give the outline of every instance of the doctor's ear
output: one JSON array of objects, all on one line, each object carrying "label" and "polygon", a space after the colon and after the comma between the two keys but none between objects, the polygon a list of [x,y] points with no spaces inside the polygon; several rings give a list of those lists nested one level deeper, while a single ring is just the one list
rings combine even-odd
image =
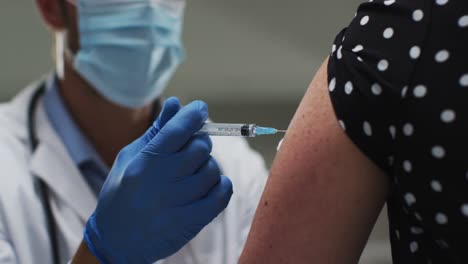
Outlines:
[{"label": "doctor's ear", "polygon": [[65,5],[67,5],[64,0],[36,0],[36,3],[43,18],[46,24],[51,27],[55,31],[64,31],[67,27],[67,19],[65,9]]},{"label": "doctor's ear", "polygon": [[50,26],[52,30],[57,32],[66,31],[67,33],[67,42],[71,51],[76,52],[79,47],[79,38],[77,22],[77,9],[73,4],[66,0],[36,0],[36,3],[45,22]]}]

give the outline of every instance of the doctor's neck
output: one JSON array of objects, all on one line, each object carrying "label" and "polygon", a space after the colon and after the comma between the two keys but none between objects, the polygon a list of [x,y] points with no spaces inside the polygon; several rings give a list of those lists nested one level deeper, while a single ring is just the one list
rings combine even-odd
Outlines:
[{"label": "doctor's neck", "polygon": [[101,157],[109,167],[113,164],[115,157],[122,148],[130,143],[145,132],[151,122],[153,111],[153,106],[149,105],[139,109],[130,109],[119,106],[105,99],[101,96],[82,78],[73,69],[69,62],[65,60],[64,67],[64,76],[59,81],[59,92],[74,120]]}]

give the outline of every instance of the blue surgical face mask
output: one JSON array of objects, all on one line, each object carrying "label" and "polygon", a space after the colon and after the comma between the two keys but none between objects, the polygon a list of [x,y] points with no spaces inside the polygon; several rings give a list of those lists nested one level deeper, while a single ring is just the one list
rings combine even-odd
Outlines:
[{"label": "blue surgical face mask", "polygon": [[[173,0],[77,0],[77,4],[79,17],[80,48],[76,55],[72,55],[73,65],[76,71],[96,89],[102,96],[119,105],[131,108],[141,107],[153,101],[163,92],[169,81],[184,58],[184,52],[181,42],[182,20],[182,12],[173,12],[160,2]],[[118,3],[109,4],[113,1]]]}]

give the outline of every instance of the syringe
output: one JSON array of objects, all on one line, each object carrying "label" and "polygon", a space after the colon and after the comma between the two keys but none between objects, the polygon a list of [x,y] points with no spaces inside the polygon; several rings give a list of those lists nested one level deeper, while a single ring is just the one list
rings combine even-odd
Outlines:
[{"label": "syringe", "polygon": [[285,130],[279,130],[274,128],[268,127],[262,127],[255,124],[238,124],[216,123],[206,123],[199,131],[198,133],[207,134],[211,136],[229,136],[250,137],[254,137],[262,135],[272,135],[280,132],[285,133]]}]

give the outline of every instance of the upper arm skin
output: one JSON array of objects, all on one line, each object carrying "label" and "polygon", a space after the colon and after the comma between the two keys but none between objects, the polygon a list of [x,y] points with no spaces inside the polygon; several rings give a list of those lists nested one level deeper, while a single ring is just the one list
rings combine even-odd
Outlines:
[{"label": "upper arm skin", "polygon": [[328,91],[326,67],[329,61],[327,59],[316,75],[296,113],[280,150],[273,164],[267,184],[254,219],[253,225],[239,263],[243,264],[252,263],[330,263],[357,263],[375,221],[385,201],[389,184],[385,174],[363,154],[351,141],[339,126],[332,107]]}]

